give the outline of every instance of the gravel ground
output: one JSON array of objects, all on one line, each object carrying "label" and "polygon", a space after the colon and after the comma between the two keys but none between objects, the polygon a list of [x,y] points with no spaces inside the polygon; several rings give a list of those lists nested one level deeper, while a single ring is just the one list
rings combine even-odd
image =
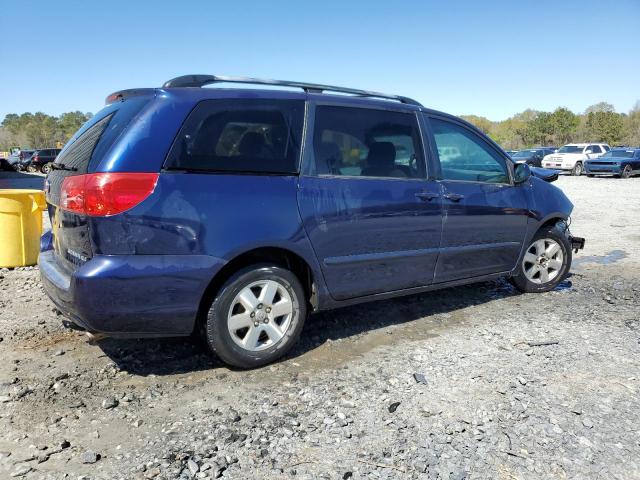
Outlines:
[{"label": "gravel ground", "polygon": [[234,478],[368,479],[415,478],[435,479],[640,478],[640,353],[639,349],[640,277],[640,178],[625,180],[561,177],[558,183],[575,203],[572,232],[587,238],[587,248],[576,256],[572,276],[551,293],[520,295],[505,282],[489,282],[318,314],[308,321],[300,346],[283,362],[253,371],[234,371],[223,366],[198,344],[186,339],[103,341],[96,345],[88,344],[82,335],[64,330],[50,302],[43,296],[36,268],[0,271],[0,478],[147,479]]}]

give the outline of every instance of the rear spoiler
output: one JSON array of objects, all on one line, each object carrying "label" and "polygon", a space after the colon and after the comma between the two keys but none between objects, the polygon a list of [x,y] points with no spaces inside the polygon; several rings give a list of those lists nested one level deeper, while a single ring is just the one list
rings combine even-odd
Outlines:
[{"label": "rear spoiler", "polygon": [[109,105],[116,102],[125,100],[129,98],[155,92],[156,88],[141,88],[137,89],[128,89],[115,92],[107,96],[105,100],[105,105]]}]

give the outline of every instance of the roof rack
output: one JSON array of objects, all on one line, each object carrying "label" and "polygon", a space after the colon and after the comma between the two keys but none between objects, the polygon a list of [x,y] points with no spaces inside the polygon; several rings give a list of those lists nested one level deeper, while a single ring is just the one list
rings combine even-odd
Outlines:
[{"label": "roof rack", "polygon": [[189,87],[202,87],[209,84],[218,83],[229,83],[252,84],[291,87],[303,89],[306,93],[323,93],[324,91],[344,93],[366,97],[371,97],[398,101],[405,104],[413,105],[423,107],[420,103],[408,97],[387,94],[363,90],[327,85],[279,80],[262,79],[247,77],[208,75],[194,74],[196,75],[186,75],[174,78],[164,83],[162,88]]}]

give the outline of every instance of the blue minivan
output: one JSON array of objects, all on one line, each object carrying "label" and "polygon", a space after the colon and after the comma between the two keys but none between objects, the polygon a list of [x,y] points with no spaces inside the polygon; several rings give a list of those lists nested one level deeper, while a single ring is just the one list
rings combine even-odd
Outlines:
[{"label": "blue minivan", "polygon": [[[513,162],[505,152],[477,129],[459,118],[425,108],[411,98],[324,85],[205,75],[187,75],[166,82],[163,87],[119,91],[107,97],[106,106],[75,134],[55,161],[44,185],[53,230],[44,234],[39,262],[44,288],[64,317],[66,326],[108,336],[176,336],[201,333],[214,353],[230,365],[246,368],[264,365],[284,355],[296,341],[309,312],[503,277],[525,293],[551,291],[569,272],[573,252],[584,245],[584,239],[570,236],[568,222],[573,203],[551,183],[556,174]],[[217,83],[276,85],[283,89],[202,88]]]}]

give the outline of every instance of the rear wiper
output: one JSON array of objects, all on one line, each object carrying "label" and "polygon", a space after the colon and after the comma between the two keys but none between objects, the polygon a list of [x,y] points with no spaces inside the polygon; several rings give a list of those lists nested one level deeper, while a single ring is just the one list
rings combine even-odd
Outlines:
[{"label": "rear wiper", "polygon": [[52,163],[50,167],[54,170],[76,171],[79,170],[75,167],[68,167],[64,164],[60,163]]}]

